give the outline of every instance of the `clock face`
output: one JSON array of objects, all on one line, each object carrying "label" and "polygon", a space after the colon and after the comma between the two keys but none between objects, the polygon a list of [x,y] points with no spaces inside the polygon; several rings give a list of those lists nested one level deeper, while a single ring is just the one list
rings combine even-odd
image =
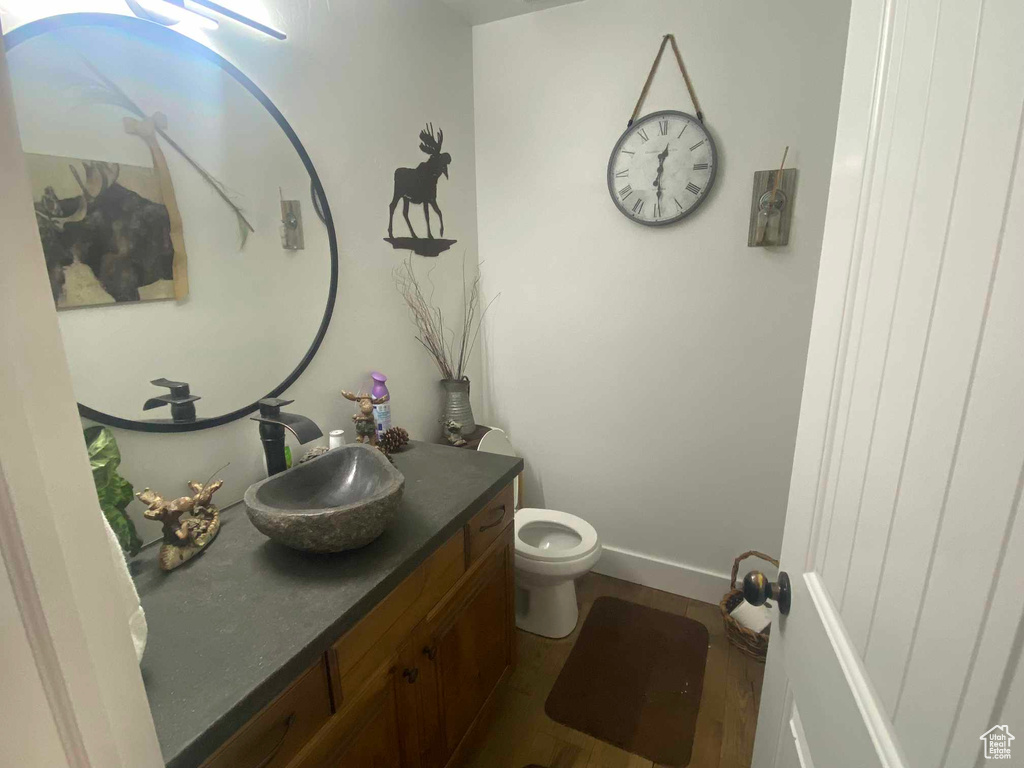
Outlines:
[{"label": "clock face", "polygon": [[638,120],[620,137],[609,159],[607,177],[609,192],[618,209],[633,221],[650,226],[667,225],[678,221],[694,211],[704,202],[714,183],[717,169],[717,154],[713,140],[698,119],[688,114],[676,111],[659,111]]}]

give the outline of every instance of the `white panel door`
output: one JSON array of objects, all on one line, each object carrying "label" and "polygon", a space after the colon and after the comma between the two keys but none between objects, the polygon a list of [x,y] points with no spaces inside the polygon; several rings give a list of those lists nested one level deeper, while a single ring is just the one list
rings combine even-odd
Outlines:
[{"label": "white panel door", "polygon": [[150,768],[164,766],[122,601],[110,597],[121,594],[115,564],[109,554],[102,513],[98,505],[45,266],[15,114],[4,48],[0,46],[0,255],[0,438],[0,570],[0,702],[0,768]]},{"label": "white panel door", "polygon": [[753,767],[961,768],[983,764],[984,734],[995,725],[1016,729],[1024,763],[1024,712],[1011,708],[1024,685],[1015,679],[1024,627],[1024,517],[1020,513],[1024,471],[1024,162],[1020,159],[1024,106],[1024,4],[1019,0],[854,0],[825,234],[782,557],[794,589],[790,614],[775,621],[769,655]]}]

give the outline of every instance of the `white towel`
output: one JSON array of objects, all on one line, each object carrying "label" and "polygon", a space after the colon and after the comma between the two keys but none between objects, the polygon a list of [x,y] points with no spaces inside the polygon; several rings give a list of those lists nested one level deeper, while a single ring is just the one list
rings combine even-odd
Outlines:
[{"label": "white towel", "polygon": [[104,515],[104,525],[106,529],[110,552],[117,572],[118,589],[119,593],[117,599],[124,611],[124,618],[131,634],[137,658],[140,663],[146,646],[148,634],[148,627],[143,609],[117,537]]}]

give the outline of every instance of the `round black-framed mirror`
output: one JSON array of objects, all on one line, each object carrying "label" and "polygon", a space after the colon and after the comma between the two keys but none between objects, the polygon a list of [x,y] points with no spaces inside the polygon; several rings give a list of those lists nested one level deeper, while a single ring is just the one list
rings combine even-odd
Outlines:
[{"label": "round black-framed mirror", "polygon": [[[12,30],[3,36],[5,49],[9,54],[20,45],[54,31],[93,27],[110,29],[213,64],[255,98],[284,134],[308,175],[316,214],[325,226],[330,259],[326,303],[312,342],[295,367],[282,381],[264,392],[246,397],[243,405],[218,415],[206,417],[200,404],[195,421],[176,422],[171,419],[146,420],[121,417],[79,402],[79,412],[83,417],[111,426],[129,430],[162,433],[190,432],[219,426],[244,417],[256,411],[261,398],[279,396],[299,378],[320,348],[333,314],[337,293],[339,262],[337,237],[329,204],[322,184],[310,157],[294,130],[269,97],[242,71],[218,53],[199,42],[158,24],[138,18],[113,14],[84,12],[53,16],[31,22]],[[90,181],[86,178],[83,194]]]}]

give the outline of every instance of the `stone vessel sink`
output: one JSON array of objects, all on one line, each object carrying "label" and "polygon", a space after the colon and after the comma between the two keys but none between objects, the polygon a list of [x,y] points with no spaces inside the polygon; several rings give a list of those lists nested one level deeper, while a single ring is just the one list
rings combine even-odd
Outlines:
[{"label": "stone vessel sink", "polygon": [[378,449],[361,444],[351,444],[336,449],[250,486],[243,497],[248,515],[255,528],[270,538],[293,549],[322,553],[339,552],[364,546],[380,536],[394,517],[404,489],[405,478]]}]

